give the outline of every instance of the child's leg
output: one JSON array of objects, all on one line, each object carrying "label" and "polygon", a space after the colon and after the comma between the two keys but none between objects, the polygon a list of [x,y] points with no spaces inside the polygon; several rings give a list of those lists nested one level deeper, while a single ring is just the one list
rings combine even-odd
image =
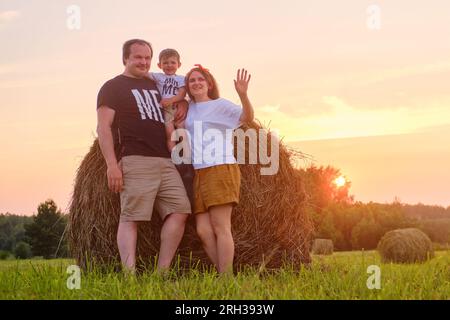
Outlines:
[{"label": "child's leg", "polygon": [[[174,148],[178,141],[175,130],[174,123],[173,121],[169,122],[166,122],[165,124],[167,147],[169,151],[170,152],[171,152],[173,148]],[[173,134],[173,138],[172,136]]]},{"label": "child's leg", "polygon": [[178,142],[178,138],[174,136],[175,127],[174,122],[174,115],[173,107],[171,106],[169,107],[164,107],[163,109],[163,113],[165,125],[166,135],[166,144],[169,151],[170,152],[172,152],[172,150]]},{"label": "child's leg", "polygon": [[179,124],[176,127],[177,137],[178,141],[182,141],[180,143],[182,150],[182,160],[184,164],[191,164],[191,152],[192,154],[191,146],[189,142],[188,134],[186,129],[184,127],[184,122]]}]

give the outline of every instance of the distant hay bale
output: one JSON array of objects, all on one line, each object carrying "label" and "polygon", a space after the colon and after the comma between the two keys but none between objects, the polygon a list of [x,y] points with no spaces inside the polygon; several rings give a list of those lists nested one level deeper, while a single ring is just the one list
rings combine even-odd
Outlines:
[{"label": "distant hay bale", "polygon": [[311,252],[314,254],[321,255],[329,255],[333,254],[334,247],[333,242],[332,240],[328,239],[315,239],[313,243]]},{"label": "distant hay bale", "polygon": [[405,229],[400,229],[389,231],[383,236],[378,244],[377,250],[379,251],[383,262],[408,263],[423,262],[434,256],[434,253],[432,243],[428,236],[420,230],[415,228],[409,228]]},{"label": "distant hay bale", "polygon": [[[297,155],[288,149],[279,141],[279,169],[276,175],[260,175],[261,164],[250,164],[240,165],[242,177],[240,203],[235,209],[232,216],[232,230],[235,242],[235,267],[248,265],[253,266],[264,266],[268,268],[278,268],[284,263],[291,263],[297,265],[310,262],[309,245],[312,228],[312,224],[304,209],[305,201],[305,194],[302,181],[298,172],[291,163],[291,158]],[[72,254],[79,265],[85,268],[93,263],[103,265],[120,263],[116,241],[116,236],[120,213],[119,197],[108,190],[106,175],[106,165],[96,139],[90,150],[83,160],[77,172],[72,199],[69,211],[69,240]],[[144,267],[152,267],[152,259],[159,252],[161,221],[158,214],[153,214],[152,222],[139,223],[137,251],[138,259]],[[183,266],[188,267],[194,263],[210,264],[196,233],[194,217],[190,217],[183,239],[177,253]],[[250,127],[259,130],[266,130],[254,122]],[[236,152],[243,147],[236,147]],[[249,154],[245,153],[247,160]]]}]

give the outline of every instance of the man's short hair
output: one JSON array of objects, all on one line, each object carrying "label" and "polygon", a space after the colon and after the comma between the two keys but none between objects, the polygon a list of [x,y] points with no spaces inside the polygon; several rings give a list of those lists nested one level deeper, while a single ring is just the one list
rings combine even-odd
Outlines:
[{"label": "man's short hair", "polygon": [[126,60],[129,56],[131,51],[131,46],[134,44],[146,45],[150,48],[151,52],[151,56],[153,56],[153,51],[152,47],[150,43],[144,40],[140,39],[133,39],[126,41],[123,45],[123,53],[122,57],[124,66],[125,64],[125,58]]},{"label": "man's short hair", "polygon": [[180,54],[174,49],[169,48],[161,51],[159,55],[159,61],[160,63],[162,59],[172,57],[176,57],[179,63],[180,61]]}]

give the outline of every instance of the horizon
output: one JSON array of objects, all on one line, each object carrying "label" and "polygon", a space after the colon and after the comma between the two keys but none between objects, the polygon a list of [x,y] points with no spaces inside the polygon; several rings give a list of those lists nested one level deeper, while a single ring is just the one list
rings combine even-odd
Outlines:
[{"label": "horizon", "polygon": [[[401,205],[410,206],[418,206],[422,205],[428,207],[437,207],[442,208],[445,210],[450,210],[450,205],[448,206],[437,205],[422,203],[421,202],[417,203],[406,203],[400,202]],[[25,217],[32,217],[36,215],[37,215],[37,211],[30,214],[8,212],[1,212],[0,210],[0,215],[11,215]],[[367,202],[361,201],[356,201],[355,199],[355,203],[370,204],[370,203],[384,205],[391,205],[395,203],[395,199],[391,202],[383,202],[371,201]],[[57,209],[63,214],[68,216],[69,212],[64,211],[58,206]],[[41,202],[43,203],[48,200],[54,200],[52,199],[46,199]],[[36,210],[37,208],[39,204],[37,204],[36,206]]]},{"label": "horizon", "polygon": [[[137,37],[149,40],[154,48],[151,71],[158,72],[157,57],[162,48],[173,47],[180,52],[182,64],[178,74],[183,74],[198,62],[210,69],[218,81],[222,97],[239,103],[232,81],[238,68],[245,67],[252,75],[249,91],[256,118],[279,133],[286,143],[314,156],[317,165],[334,166],[353,183],[350,189],[356,201],[390,203],[396,197],[411,204],[450,206],[450,90],[450,42],[441,40],[450,37],[448,18],[450,2],[437,0],[431,6],[419,1],[370,1],[348,0],[345,5],[325,1],[289,0],[280,5],[265,1],[213,3],[203,0],[192,3],[175,0],[168,13],[164,4],[138,0],[128,2],[99,0],[94,3],[86,0],[69,1],[5,0],[0,5],[0,39],[3,44],[0,60],[0,120],[2,153],[0,157],[0,213],[32,215],[40,203],[51,197],[64,212],[68,207],[77,168],[94,140],[96,128],[96,99],[98,90],[104,82],[122,72],[121,45],[128,39]],[[120,17],[120,23],[110,17]]]},{"label": "horizon", "polygon": [[[317,150],[327,150],[321,146],[324,144],[329,147],[335,144],[350,143],[353,141],[357,141],[387,139],[395,137],[408,139],[411,135],[420,135],[420,133],[413,134],[403,134],[376,136],[367,136],[343,138],[312,140],[301,140],[284,144],[288,147],[293,148],[303,153],[307,156],[301,165],[301,168],[306,169],[309,165],[324,166],[322,167],[331,166],[340,170],[342,175],[347,177],[345,170],[346,166],[338,167],[329,162],[326,151],[322,153]],[[450,209],[450,201],[446,203],[437,203],[422,201],[415,202],[411,201],[404,202],[401,196],[397,195],[387,196],[386,200],[360,199],[352,192],[354,181],[350,179],[351,185],[349,192],[350,195],[355,196],[354,202],[368,203],[391,204],[398,200],[403,205],[414,205],[437,206],[446,209]],[[0,214],[12,214],[22,216],[30,216],[35,215],[39,204],[49,199],[54,200],[58,206],[58,209],[65,214],[68,214],[68,207],[70,199],[68,197],[65,205],[61,206],[53,197],[47,197],[36,204],[33,213],[13,212],[0,210]],[[438,129],[443,129],[448,133],[448,141],[450,146],[450,124],[449,126],[439,127]],[[312,148],[317,151],[315,154],[309,154],[304,150],[309,150]],[[448,154],[448,161],[444,158],[445,163],[450,163],[450,154]],[[305,149],[301,149],[300,145],[306,145]],[[322,163],[317,163],[318,159],[322,159]],[[431,134],[434,134],[433,130],[431,130]],[[441,130],[437,131],[441,134]]]}]

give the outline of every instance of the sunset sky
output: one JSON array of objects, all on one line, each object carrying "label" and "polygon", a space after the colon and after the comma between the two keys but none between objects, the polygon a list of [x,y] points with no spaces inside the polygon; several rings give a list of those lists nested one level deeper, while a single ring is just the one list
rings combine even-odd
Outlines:
[{"label": "sunset sky", "polygon": [[[218,81],[223,97],[240,102],[232,86],[237,67],[246,67],[252,74],[249,94],[255,108],[256,117],[278,131],[287,143],[313,156],[315,165],[335,165],[352,183],[351,192],[358,201],[390,202],[397,196],[402,202],[450,205],[450,4],[447,0],[416,1],[396,0],[370,1],[360,0],[328,1],[322,0],[256,1],[126,1],[98,0],[94,1],[2,0],[0,4],[0,149],[0,213],[33,214],[40,202],[52,197],[63,211],[67,208],[77,167],[96,136],[96,98],[98,90],[105,81],[122,72],[121,47],[125,40],[138,37],[152,42],[156,54],[164,48],[173,47],[181,53],[182,65],[179,74],[184,74],[197,62],[210,69]],[[73,14],[66,11],[71,4],[81,9],[80,29],[71,29]],[[380,29],[371,28],[375,14],[368,6],[376,4],[380,11]],[[155,58],[150,69],[158,71]]]}]

